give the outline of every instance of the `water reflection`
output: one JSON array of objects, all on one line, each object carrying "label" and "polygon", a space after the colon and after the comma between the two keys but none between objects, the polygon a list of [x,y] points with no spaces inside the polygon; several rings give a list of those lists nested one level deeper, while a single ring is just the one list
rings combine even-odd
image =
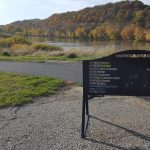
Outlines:
[{"label": "water reflection", "polygon": [[145,50],[150,50],[150,42],[134,41],[98,41],[82,40],[64,39],[58,39],[42,37],[30,37],[30,39],[34,42],[46,43],[54,45],[58,45],[64,48],[64,50],[74,50],[91,51],[108,50],[117,51],[115,52],[126,50],[136,49]]}]

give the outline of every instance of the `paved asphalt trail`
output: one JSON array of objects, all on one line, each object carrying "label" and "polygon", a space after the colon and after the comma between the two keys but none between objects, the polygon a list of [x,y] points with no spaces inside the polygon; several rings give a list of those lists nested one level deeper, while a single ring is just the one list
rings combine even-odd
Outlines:
[{"label": "paved asphalt trail", "polygon": [[51,61],[46,63],[28,62],[14,62],[0,61],[0,71],[3,72],[7,72],[22,73],[34,75],[41,76],[46,76],[55,77],[66,80],[74,81],[82,83],[82,64],[80,63],[62,62]]}]

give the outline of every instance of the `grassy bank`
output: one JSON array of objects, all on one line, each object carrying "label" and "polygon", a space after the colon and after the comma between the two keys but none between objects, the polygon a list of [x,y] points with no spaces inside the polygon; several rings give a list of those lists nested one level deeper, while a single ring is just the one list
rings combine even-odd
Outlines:
[{"label": "grassy bank", "polygon": [[23,37],[10,37],[8,38],[4,38],[0,39],[0,60],[3,61],[32,61],[43,62],[49,60],[54,60],[73,61],[79,61],[87,59],[92,59],[101,57],[109,55],[113,53],[115,51],[111,49],[103,51],[102,50],[98,51],[99,50],[93,51],[84,51],[76,49],[67,51],[63,50],[64,49],[56,45],[51,45],[44,43],[33,43],[27,39]]},{"label": "grassy bank", "polygon": [[[95,55],[96,54],[90,55],[91,54],[87,55],[80,55],[76,54],[78,55],[72,57],[68,57],[67,54],[66,54],[62,56],[56,55],[57,56],[53,55],[52,56],[48,55],[50,56],[44,55],[33,55],[35,56],[31,55],[17,56],[8,56],[0,55],[0,61],[16,61],[23,62],[27,61],[36,62],[44,62],[50,60],[66,61],[70,61],[74,62],[75,61],[79,61],[93,59],[99,58],[105,56],[112,54],[112,52],[110,52],[106,51],[108,52],[103,52],[103,54],[99,54]],[[76,51],[75,53],[77,53]]]},{"label": "grassy bank", "polygon": [[0,56],[0,61],[13,61],[24,62],[28,61],[33,62],[44,62],[50,60],[66,61],[70,61],[72,62],[85,60],[97,58],[95,57],[90,56],[88,57],[81,57],[73,58],[69,58],[65,56],[46,56],[48,57],[44,56],[46,57],[42,56],[34,56],[28,55],[26,56],[10,56],[12,57],[4,56]]},{"label": "grassy bank", "polygon": [[24,75],[20,75],[12,73],[0,73],[0,107],[11,106],[20,105],[31,102],[34,97],[45,96],[52,94],[63,84],[63,81],[51,78],[45,77],[37,77]]}]

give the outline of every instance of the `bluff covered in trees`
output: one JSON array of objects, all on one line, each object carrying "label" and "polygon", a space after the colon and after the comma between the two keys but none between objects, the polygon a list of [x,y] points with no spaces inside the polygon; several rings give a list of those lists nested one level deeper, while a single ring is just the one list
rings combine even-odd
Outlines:
[{"label": "bluff covered in trees", "polygon": [[116,40],[120,39],[127,40],[145,40],[150,41],[150,6],[144,4],[140,1],[136,0],[132,1],[123,1],[115,3],[109,3],[105,5],[101,5],[89,8],[86,8],[79,11],[67,12],[65,13],[55,14],[43,20],[38,19],[19,21],[4,26],[0,26],[0,33],[6,33],[15,35],[38,36],[47,36],[51,37],[72,38],[87,38],[91,39],[110,40]]}]

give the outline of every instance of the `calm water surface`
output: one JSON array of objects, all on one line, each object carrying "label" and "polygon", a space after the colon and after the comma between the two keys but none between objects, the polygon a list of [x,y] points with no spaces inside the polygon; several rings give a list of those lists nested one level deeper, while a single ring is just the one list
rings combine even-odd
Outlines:
[{"label": "calm water surface", "polygon": [[47,38],[43,38],[31,37],[33,38],[29,38],[34,42],[47,43],[53,45],[57,45],[63,47],[64,50],[68,51],[72,50],[91,51],[110,50],[117,51],[127,50],[136,49],[146,50],[150,50],[150,42],[132,41],[98,41],[80,40],[73,40],[57,39]]}]

